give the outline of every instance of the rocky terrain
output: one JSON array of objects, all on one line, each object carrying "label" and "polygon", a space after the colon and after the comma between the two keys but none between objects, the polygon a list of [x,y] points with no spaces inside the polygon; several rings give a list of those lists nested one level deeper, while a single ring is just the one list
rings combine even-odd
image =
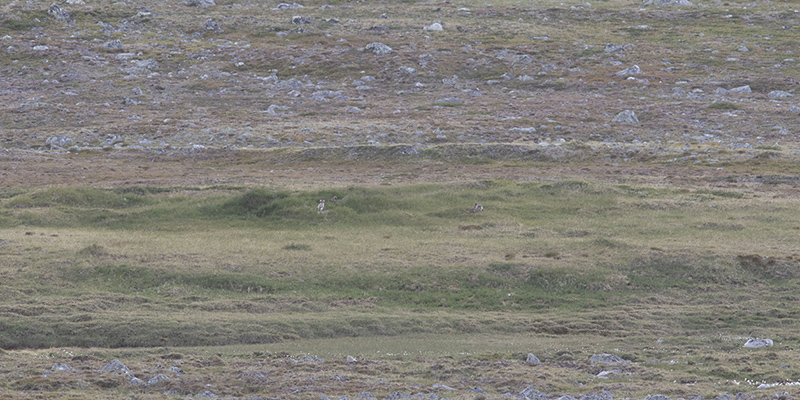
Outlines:
[{"label": "rocky terrain", "polygon": [[[273,185],[290,189],[481,181],[500,178],[519,182],[581,179],[656,187],[726,188],[725,199],[745,192],[750,201],[794,201],[798,194],[800,156],[797,39],[799,5],[796,1],[674,0],[557,0],[307,1],[285,4],[277,0],[5,0],[0,3],[0,205],[0,226],[25,213],[1,202],[38,187],[197,187]],[[0,350],[0,398],[235,398],[372,399],[507,398],[531,400],[687,399],[744,400],[797,398],[795,364],[774,361],[795,357],[791,337],[777,351],[722,345],[677,356],[686,347],[678,340],[656,360],[643,349],[636,359],[592,359],[593,353],[513,354],[321,359],[317,355],[256,352],[208,355],[212,350],[133,349],[109,354],[109,349]],[[34,265],[41,258],[37,244],[2,250]],[[752,366],[776,379],[769,381],[744,381]],[[35,235],[27,227],[22,231],[5,231],[10,236]],[[700,388],[695,372],[710,366]],[[599,242],[613,254],[618,242]],[[59,235],[38,233],[44,241]],[[17,318],[18,310],[2,311]]]},{"label": "rocky terrain", "polygon": [[406,144],[417,150],[440,143],[512,143],[543,146],[646,146],[651,153],[675,152],[694,161],[716,163],[721,153],[760,147],[796,154],[794,147],[798,114],[796,44],[797,12],[789,2],[708,2],[687,5],[641,4],[633,1],[563,2],[340,2],[282,3],[266,1],[128,1],[72,0],[58,4],[31,0],[0,4],[0,69],[4,78],[0,84],[0,142],[3,148],[61,152],[100,149],[139,149],[159,154],[177,149],[311,147]]}]

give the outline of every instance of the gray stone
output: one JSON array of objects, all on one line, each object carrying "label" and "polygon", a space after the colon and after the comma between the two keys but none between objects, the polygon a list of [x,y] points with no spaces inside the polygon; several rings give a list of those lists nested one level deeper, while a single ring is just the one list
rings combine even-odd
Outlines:
[{"label": "gray stone", "polygon": [[[621,123],[637,123],[639,122],[638,118],[635,113],[631,110],[624,110],[615,116],[612,120],[612,122]],[[593,358],[598,356],[592,356]],[[610,356],[613,357],[615,356]]]},{"label": "gray stone", "polygon": [[601,363],[605,364],[614,363],[630,363],[630,361],[626,360],[614,355],[602,353],[604,354],[600,354],[594,355],[590,357],[590,363]]},{"label": "gray stone", "polygon": [[529,364],[533,365],[537,365],[541,364],[541,362],[534,354],[530,353],[527,355],[526,362]]},{"label": "gray stone", "polygon": [[276,82],[276,86],[277,86],[281,89],[300,89],[304,87],[305,86],[302,82],[295,78],[291,78],[287,80],[283,80]]},{"label": "gray stone", "polygon": [[423,28],[426,31],[443,31],[443,27],[441,23],[435,22],[430,25]]},{"label": "gray stone", "polygon": [[794,95],[788,92],[783,91],[779,90],[776,90],[769,92],[768,95],[771,98],[784,98],[793,97]]},{"label": "gray stone", "polygon": [[434,104],[462,104],[459,98],[457,97],[449,97],[440,99],[434,101]]},{"label": "gray stone", "polygon": [[346,362],[349,364],[356,363],[358,361],[357,359],[353,357],[348,355],[346,358]]},{"label": "gray stone", "polygon": [[99,369],[100,372],[117,372],[121,371],[125,372],[129,371],[128,367],[124,365],[119,359],[114,359]]},{"label": "gray stone", "polygon": [[[598,376],[596,377],[603,379],[608,379],[609,375],[615,375],[621,373],[622,371],[618,369],[613,369],[615,370],[608,370],[602,371],[596,375]],[[597,400],[595,399],[584,399],[582,395],[581,400]]]},{"label": "gray stone", "polygon": [[395,392],[388,395],[383,399],[386,400],[392,400],[409,399],[413,398],[413,396],[403,393],[399,392]]},{"label": "gray stone", "polygon": [[753,339],[749,339],[743,346],[743,347],[750,348],[756,348],[768,346],[773,346],[773,341],[770,339],[765,339],[755,338]]},{"label": "gray stone", "polygon": [[453,390],[453,391],[456,390],[456,389],[440,383],[436,383],[432,385],[433,390],[434,389],[438,389]]},{"label": "gray stone", "polygon": [[669,6],[687,6],[694,5],[690,1],[686,0],[643,0],[643,5]]},{"label": "gray stone", "polygon": [[411,67],[402,66],[399,68],[400,72],[402,72],[411,75],[415,75],[417,71],[416,69]]},{"label": "gray stone", "polygon": [[326,361],[327,360],[314,356],[307,356],[302,358],[301,358],[297,361],[304,362],[309,362],[322,363]]},{"label": "gray stone", "polygon": [[69,371],[72,369],[66,364],[61,363],[57,363],[53,365],[51,369],[53,371]]},{"label": "gray stone", "polygon": [[291,22],[293,24],[310,24],[313,22],[313,18],[306,17],[300,16],[296,16],[292,17]]},{"label": "gray stone", "polygon": [[523,64],[532,63],[534,59],[530,56],[526,54],[515,55],[513,62],[516,63],[525,63]]},{"label": "gray stone", "polygon": [[44,143],[52,148],[57,147],[62,148],[67,146],[74,141],[73,139],[65,136],[55,135],[48,138]]},{"label": "gray stone", "polygon": [[188,0],[187,5],[194,7],[201,7],[212,6],[216,5],[214,0]]},{"label": "gray stone", "polygon": [[205,23],[205,29],[208,30],[217,31],[221,30],[221,28],[217,22],[213,21],[213,19],[207,19]]},{"label": "gray stone", "polygon": [[274,105],[270,105],[264,113],[271,115],[279,116],[282,115],[287,115],[281,111],[287,111],[289,107],[276,105],[272,104]]},{"label": "gray stone", "polygon": [[157,60],[156,60],[152,58],[149,59],[136,61],[135,63],[137,67],[147,69],[147,70],[154,69],[158,68],[158,64]]},{"label": "gray stone", "polygon": [[383,55],[391,53],[393,51],[391,47],[379,42],[374,42],[366,45],[365,48],[366,51],[371,51],[378,55]]},{"label": "gray stone", "polygon": [[140,87],[137,87],[133,89],[132,93],[137,96],[141,96],[145,94],[144,93]]},{"label": "gray stone", "polygon": [[102,47],[108,49],[116,50],[118,49],[122,49],[124,46],[122,42],[118,39],[114,39],[103,43]]},{"label": "gray stone", "polygon": [[364,111],[358,107],[352,106],[348,106],[345,110],[345,112],[352,113],[360,113]]},{"label": "gray stone", "polygon": [[146,383],[142,380],[138,378],[134,377],[128,382],[131,384],[136,386],[143,385]]},{"label": "gray stone", "polygon": [[643,73],[638,65],[634,65],[630,67],[618,72],[613,75],[621,77],[627,76],[634,75],[636,75]]},{"label": "gray stone", "polygon": [[739,87],[733,88],[728,91],[731,93],[751,93],[752,91],[749,85],[745,85]]},{"label": "gray stone", "polygon": [[609,53],[614,53],[624,51],[628,45],[607,44],[606,43],[604,50],[604,52]]},{"label": "gray stone", "polygon": [[153,385],[161,381],[165,380],[169,380],[170,378],[163,374],[160,374],[152,378],[147,381],[147,385]]},{"label": "gray stone", "polygon": [[295,3],[290,4],[284,3],[279,3],[276,7],[271,10],[283,10],[290,9],[303,8],[303,6],[299,4]]},{"label": "gray stone", "polygon": [[48,11],[48,14],[52,16],[57,20],[67,20],[70,18],[70,14],[59,6],[57,4],[53,3],[50,7]]},{"label": "gray stone", "polygon": [[523,390],[519,393],[519,397],[528,400],[547,400],[547,394],[539,391],[532,386],[528,386]]},{"label": "gray stone", "polygon": [[360,392],[354,396],[354,398],[363,399],[375,399],[375,397],[369,392]]}]

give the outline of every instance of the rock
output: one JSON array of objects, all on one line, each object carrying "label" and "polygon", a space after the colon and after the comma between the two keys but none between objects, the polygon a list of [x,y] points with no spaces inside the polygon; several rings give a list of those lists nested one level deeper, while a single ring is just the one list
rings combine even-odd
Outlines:
[{"label": "rock", "polygon": [[443,31],[443,27],[441,23],[435,22],[430,25],[423,28],[426,31]]},{"label": "rock", "polygon": [[721,87],[714,89],[714,93],[724,95],[729,93],[729,90],[725,89]]},{"label": "rock", "polygon": [[45,45],[37,45],[32,47],[32,49],[35,51],[44,51],[49,50],[49,47]]},{"label": "rock", "polygon": [[141,60],[135,61],[136,67],[145,69],[149,70],[158,68],[158,63],[156,59],[150,58],[151,59]]},{"label": "rock", "polygon": [[605,53],[614,53],[624,51],[629,45],[628,45],[607,44],[606,43],[604,50]]},{"label": "rock", "polygon": [[201,7],[212,6],[216,5],[214,0],[189,0],[187,3],[188,6],[197,7]]},{"label": "rock", "polygon": [[513,60],[513,63],[525,63],[525,64],[533,62],[533,58],[530,56],[526,54],[522,54],[520,55],[516,55]]},{"label": "rock", "polygon": [[293,24],[311,24],[313,20],[313,18],[306,17],[300,16],[293,16],[291,20],[292,25]]},{"label": "rock", "polygon": [[548,63],[543,65],[542,68],[543,71],[554,71],[558,69],[558,67],[557,65],[552,63]]},{"label": "rock", "polygon": [[686,0],[643,0],[643,5],[669,6],[687,6],[694,5],[690,1]]},{"label": "rock", "polygon": [[797,105],[793,105],[788,108],[788,111],[793,112],[800,112],[800,107],[796,106]]},{"label": "rock", "polygon": [[219,396],[210,391],[205,391],[193,397],[197,398],[218,398]]},{"label": "rock", "polygon": [[165,380],[169,380],[170,378],[163,374],[160,374],[152,378],[147,381],[147,385],[153,385],[161,381]]},{"label": "rock", "polygon": [[[603,379],[608,379],[608,375],[613,375],[621,373],[622,371],[618,369],[613,369],[615,370],[610,370],[602,371],[596,375],[598,376],[596,377]],[[582,396],[580,400],[584,400]],[[590,399],[593,400],[595,399]]]},{"label": "rock", "polygon": [[647,396],[642,400],[673,400],[673,399],[663,395],[657,394],[653,395],[649,395]]},{"label": "rock", "polygon": [[602,363],[606,364],[613,363],[630,363],[630,361],[619,358],[621,357],[603,353],[605,354],[601,354],[590,356],[590,363]]},{"label": "rock", "polygon": [[72,369],[66,364],[61,363],[57,363],[53,365],[51,369],[53,371],[69,371]]},{"label": "rock", "polygon": [[375,397],[369,392],[360,392],[354,396],[354,398],[365,399],[375,399]]},{"label": "rock", "polygon": [[119,39],[115,39],[115,40],[108,41],[102,44],[102,47],[108,49],[114,50],[121,49],[125,46],[123,44]]},{"label": "rock", "polygon": [[449,97],[440,99],[434,101],[434,104],[462,104],[459,98],[457,97]]},{"label": "rock", "polygon": [[176,373],[178,375],[184,375],[185,373],[185,372],[176,366],[169,367],[167,371]]},{"label": "rock", "polygon": [[276,82],[276,86],[281,89],[299,89],[304,88],[305,85],[302,82],[295,78],[291,78],[289,79]]},{"label": "rock", "polygon": [[488,394],[484,390],[479,387],[472,387],[467,390],[467,392],[471,393]]},{"label": "rock", "polygon": [[749,85],[745,85],[739,87],[733,88],[728,91],[731,93],[751,93],[752,91]]},{"label": "rock", "polygon": [[279,3],[276,7],[271,10],[283,10],[290,9],[303,8],[303,6],[299,4],[295,3],[290,4],[284,3]]},{"label": "rock", "polygon": [[773,346],[773,341],[770,339],[765,339],[755,338],[753,339],[749,339],[743,346],[743,347],[750,348],[756,348],[768,346]]},{"label": "rock", "polygon": [[274,105],[270,105],[264,113],[277,116],[285,115],[287,115],[281,111],[285,111],[289,109],[289,107],[276,105],[272,104]]},{"label": "rock", "polygon": [[388,395],[383,399],[386,400],[392,400],[409,399],[413,398],[413,396],[403,393],[399,392],[395,392]]},{"label": "rock", "polygon": [[352,106],[348,106],[345,110],[345,112],[350,113],[360,113],[364,111],[358,107]]},{"label": "rock", "polygon": [[327,360],[314,356],[307,356],[302,358],[301,358],[297,361],[302,362],[309,362],[322,363],[326,361]]},{"label": "rock", "polygon": [[400,72],[411,75],[415,75],[417,71],[416,69],[411,67],[410,67],[403,66],[399,67]]},{"label": "rock", "polygon": [[742,52],[747,52],[751,51],[746,47],[747,46],[742,45],[738,46],[737,51]]},{"label": "rock", "polygon": [[[621,123],[637,123],[639,122],[638,118],[633,111],[629,110],[624,110],[615,116],[612,120],[612,122]],[[597,356],[592,356],[593,358]]]},{"label": "rock", "polygon": [[541,362],[534,354],[530,353],[527,356],[526,361],[528,364],[535,365],[539,365],[542,363]]},{"label": "rock", "polygon": [[371,51],[378,55],[383,55],[391,53],[393,51],[391,47],[379,42],[374,42],[366,45],[365,48],[366,51]]},{"label": "rock", "polygon": [[123,139],[121,136],[114,134],[109,134],[106,138],[101,144],[101,147],[104,148],[116,147],[123,144]]},{"label": "rock", "polygon": [[102,367],[99,371],[102,372],[120,372],[118,371],[128,372],[129,370],[121,361],[117,359],[113,359],[113,360]]},{"label": "rock", "polygon": [[436,383],[432,385],[433,390],[434,389],[440,389],[451,390],[455,391],[456,389],[440,383]]},{"label": "rock", "polygon": [[630,67],[618,72],[614,74],[614,76],[623,77],[625,76],[636,75],[643,73],[638,65],[634,65]]},{"label": "rock", "polygon": [[145,94],[144,93],[140,87],[137,87],[133,89],[132,93],[137,96],[141,96]]},{"label": "rock", "polygon": [[513,127],[509,129],[509,133],[531,134],[536,132],[536,128],[534,127]]},{"label": "rock", "polygon": [[548,395],[544,393],[537,390],[530,385],[523,390],[519,393],[519,397],[528,400],[546,400]]},{"label": "rock", "polygon": [[48,11],[48,14],[52,16],[57,20],[67,20],[70,18],[70,14],[59,6],[57,4],[53,3],[50,7]]},{"label": "rock", "polygon": [[65,136],[55,135],[48,138],[45,142],[45,144],[50,146],[50,148],[62,148],[66,147],[73,142],[73,139]]},{"label": "rock", "polygon": [[145,383],[142,379],[134,377],[128,382],[131,384],[137,386],[146,384]]},{"label": "rock", "polygon": [[357,359],[353,357],[348,355],[346,358],[346,362],[349,364],[356,363],[358,361]]},{"label": "rock", "polygon": [[771,98],[784,98],[793,97],[793,94],[783,91],[779,90],[775,90],[770,92],[769,91],[768,96]]},{"label": "rock", "polygon": [[216,31],[221,30],[221,28],[217,22],[213,21],[213,19],[207,19],[205,23],[205,29],[208,30]]}]

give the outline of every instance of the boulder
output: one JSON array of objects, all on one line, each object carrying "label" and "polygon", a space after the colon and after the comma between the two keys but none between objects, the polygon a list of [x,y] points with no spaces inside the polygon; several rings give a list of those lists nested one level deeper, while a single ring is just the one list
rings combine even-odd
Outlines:
[{"label": "boulder", "polygon": [[435,22],[430,25],[423,28],[426,31],[443,31],[443,27],[441,23]]},{"label": "boulder", "polygon": [[793,94],[783,91],[779,90],[775,90],[770,92],[769,91],[768,96],[771,98],[784,98],[793,97]]},{"label": "boulder", "polygon": [[751,93],[752,91],[749,85],[745,85],[739,87],[733,88],[729,90],[729,93]]},{"label": "boulder", "polygon": [[642,72],[639,66],[638,65],[634,65],[630,67],[618,72],[614,74],[615,76],[622,77],[641,74]]},{"label": "boulder", "polygon": [[[638,118],[635,113],[631,110],[624,110],[615,116],[612,120],[612,122],[621,123],[637,123],[639,122]],[[591,356],[594,357],[596,356]]]},{"label": "boulder", "polygon": [[67,20],[70,18],[70,14],[59,6],[57,4],[53,3],[50,7],[48,11],[48,14],[52,16],[57,20]]},{"label": "boulder", "polygon": [[773,341],[770,339],[753,338],[755,339],[749,339],[743,346],[743,347],[748,348],[758,348],[768,346],[773,346]]},{"label": "boulder", "polygon": [[605,364],[614,363],[630,363],[630,361],[626,360],[614,355],[602,353],[604,354],[600,354],[594,355],[590,357],[590,362],[594,364],[595,363],[601,363]]},{"label": "boulder", "polygon": [[119,359],[114,359],[99,369],[100,372],[118,372],[120,371],[125,372],[129,371],[128,367],[124,365]]},{"label": "boulder", "polygon": [[526,361],[528,364],[533,365],[537,365],[541,364],[541,362],[534,354],[530,353],[527,356]]},{"label": "boulder", "polygon": [[373,52],[378,55],[383,55],[391,53],[393,51],[391,47],[379,42],[374,42],[366,45],[365,47],[365,51],[369,51]]}]

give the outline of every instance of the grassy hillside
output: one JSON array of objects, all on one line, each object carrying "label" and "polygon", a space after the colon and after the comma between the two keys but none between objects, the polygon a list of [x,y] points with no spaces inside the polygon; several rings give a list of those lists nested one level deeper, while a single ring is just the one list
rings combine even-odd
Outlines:
[{"label": "grassy hillside", "polygon": [[[426,185],[298,191],[242,187],[176,188],[129,187],[124,189],[52,188],[9,193],[1,204],[3,275],[0,322],[7,333],[0,344],[4,348],[63,346],[182,346],[277,342],[289,339],[441,332],[584,334],[618,336],[738,335],[743,336],[785,335],[793,340],[798,303],[791,293],[797,285],[799,256],[793,242],[798,228],[794,200],[763,200],[745,191],[645,187],[577,181],[542,183],[483,181],[468,184]],[[317,200],[335,197],[321,214],[316,211]],[[470,212],[475,201],[486,207],[484,212]]]}]

